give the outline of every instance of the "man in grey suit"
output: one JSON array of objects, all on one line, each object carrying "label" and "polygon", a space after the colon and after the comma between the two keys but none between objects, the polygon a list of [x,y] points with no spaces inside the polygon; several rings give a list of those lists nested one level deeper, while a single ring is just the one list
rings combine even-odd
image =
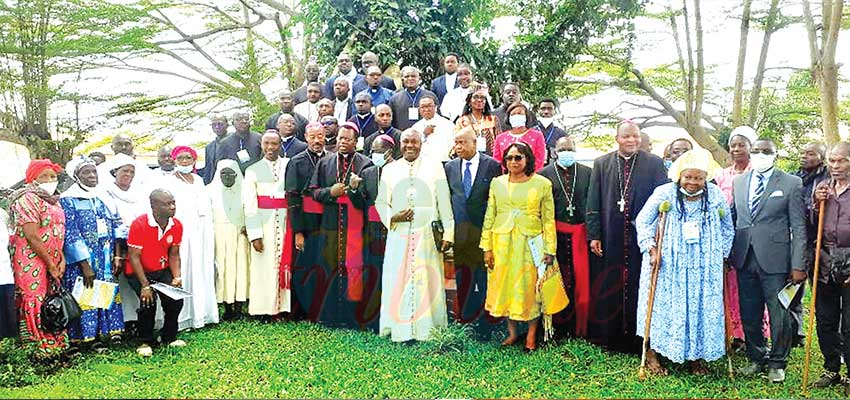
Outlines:
[{"label": "man in grey suit", "polygon": [[[745,375],[754,375],[768,369],[768,379],[773,382],[783,382],[785,378],[785,369],[794,333],[793,320],[788,309],[782,307],[777,295],[789,280],[798,283],[806,279],[804,256],[806,239],[805,204],[802,195],[802,182],[800,178],[783,172],[774,167],[776,156],[776,144],[768,139],[758,139],[751,148],[751,159],[753,170],[734,179],[733,186],[734,209],[737,213],[736,235],[729,261],[738,271],[741,316],[747,345],[747,355],[751,363],[738,372]],[[766,305],[769,313],[772,346],[768,355],[762,329],[763,311]]]}]

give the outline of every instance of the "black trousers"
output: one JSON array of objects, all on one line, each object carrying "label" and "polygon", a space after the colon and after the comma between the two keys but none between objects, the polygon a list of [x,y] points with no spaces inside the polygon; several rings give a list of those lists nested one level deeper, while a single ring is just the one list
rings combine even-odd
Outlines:
[{"label": "black trousers", "polygon": [[[183,306],[183,300],[174,300],[166,296],[161,296],[153,291],[154,300],[152,304],[148,306],[140,305],[138,311],[138,325],[140,341],[149,345],[156,345],[156,337],[154,334],[154,327],[156,315],[156,309],[157,299],[159,299],[164,313],[164,324],[160,333],[161,338],[163,343],[169,343],[175,340],[178,329],[178,318]],[[159,282],[167,284],[171,284],[173,277],[169,267],[158,271],[146,273],[145,276],[150,283]],[[134,291],[140,297],[141,285],[138,279],[133,275],[128,276],[128,283]]]},{"label": "black trousers", "polygon": [[840,283],[833,282],[825,283],[821,281],[818,285],[818,289],[816,301],[817,334],[821,351],[824,357],[824,369],[831,372],[840,372],[842,354],[850,369],[850,322],[850,288],[844,286]]},{"label": "black trousers", "polygon": [[[747,354],[750,361],[759,364],[766,364],[770,368],[785,369],[792,342],[792,335],[796,334],[790,310],[783,308],[777,297],[778,293],[787,284],[788,273],[770,274],[764,272],[751,249],[746,258],[743,269],[738,269],[739,298],[741,317],[747,344]],[[763,313],[766,305],[769,314],[771,334],[771,352],[767,354],[766,343],[762,330]]]}]

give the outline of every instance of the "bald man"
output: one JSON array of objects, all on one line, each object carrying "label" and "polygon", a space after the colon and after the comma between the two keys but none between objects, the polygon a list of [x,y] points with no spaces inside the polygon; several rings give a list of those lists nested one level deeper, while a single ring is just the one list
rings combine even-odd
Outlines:
[{"label": "bald man", "polygon": [[375,119],[379,128],[364,139],[363,153],[367,156],[371,156],[371,147],[376,137],[385,134],[391,137],[395,140],[396,144],[393,151],[394,158],[398,158],[401,156],[400,143],[400,137],[401,131],[392,126],[391,125],[393,116],[391,108],[385,104],[380,104],[375,109]]},{"label": "bald man", "polygon": [[282,139],[275,131],[268,131],[262,135],[261,142],[263,158],[246,169],[243,185],[243,200],[247,235],[252,247],[249,278],[249,314],[267,319],[280,313],[290,311],[291,263],[281,262],[284,253],[291,254],[293,248],[287,247],[286,236],[287,230],[292,228],[287,222],[288,213],[284,187],[286,170],[289,159],[280,157]]},{"label": "bald man", "polygon": [[366,93],[370,95],[373,107],[381,104],[387,104],[393,95],[394,92],[380,85],[383,75],[383,74],[380,68],[376,66],[372,66],[367,69],[365,80],[368,86],[367,88],[358,93]]},{"label": "bald man", "polygon": [[485,211],[487,207],[491,179],[503,174],[500,163],[491,157],[476,151],[476,135],[472,127],[466,127],[454,134],[454,151],[457,157],[446,163],[444,168],[448,182],[457,240],[454,247],[454,260],[456,275],[457,299],[454,305],[454,315],[457,323],[470,324],[477,337],[484,340],[489,340],[496,325],[489,319],[484,307],[487,288],[487,271],[483,262],[483,252],[479,247]]}]

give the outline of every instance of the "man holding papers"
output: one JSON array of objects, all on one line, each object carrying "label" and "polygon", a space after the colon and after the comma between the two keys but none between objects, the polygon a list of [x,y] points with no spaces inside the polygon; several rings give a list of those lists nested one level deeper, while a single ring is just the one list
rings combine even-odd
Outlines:
[{"label": "man holding papers", "polygon": [[175,300],[165,295],[157,296],[151,286],[156,282],[178,287],[182,286],[179,247],[182,239],[183,225],[173,217],[176,209],[174,197],[167,190],[157,189],[150,194],[151,213],[140,216],[131,224],[127,241],[129,252],[128,262],[124,271],[128,276],[128,282],[140,299],[139,320],[139,336],[142,344],[136,349],[139,356],[148,357],[152,355],[151,345],[156,343],[154,332],[154,325],[156,314],[156,298],[160,298],[164,315],[164,324],[161,331],[162,343],[167,343],[169,347],[183,347],[187,343],[176,338],[178,317],[183,306],[183,300]]}]

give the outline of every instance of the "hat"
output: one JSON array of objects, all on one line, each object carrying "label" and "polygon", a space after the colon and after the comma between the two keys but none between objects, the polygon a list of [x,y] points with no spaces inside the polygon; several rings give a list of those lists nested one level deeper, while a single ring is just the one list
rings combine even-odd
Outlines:
[{"label": "hat", "polygon": [[82,167],[88,165],[97,166],[93,159],[83,155],[79,156],[71,159],[66,165],[65,169],[70,176],[75,180],[77,180],[77,174]]},{"label": "hat", "polygon": [[29,164],[26,170],[25,175],[25,179],[26,183],[31,183],[36,180],[40,173],[46,169],[51,169],[57,173],[61,172],[62,170],[61,166],[52,162],[51,160],[47,159],[33,159]]},{"label": "hat", "polygon": [[721,168],[719,164],[714,159],[710,152],[701,148],[697,148],[688,151],[680,155],[678,159],[673,163],[668,171],[668,176],[673,182],[678,182],[681,174],[684,170],[691,169],[695,169],[703,171],[707,173],[707,177],[714,177]]},{"label": "hat", "polygon": [[758,139],[758,135],[754,129],[746,125],[742,125],[735,128],[730,132],[727,144],[727,146],[731,146],[732,139],[736,136],[741,136],[747,139],[751,145]]}]

